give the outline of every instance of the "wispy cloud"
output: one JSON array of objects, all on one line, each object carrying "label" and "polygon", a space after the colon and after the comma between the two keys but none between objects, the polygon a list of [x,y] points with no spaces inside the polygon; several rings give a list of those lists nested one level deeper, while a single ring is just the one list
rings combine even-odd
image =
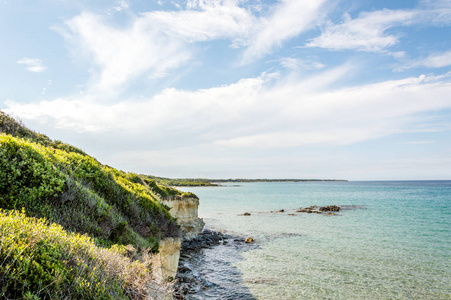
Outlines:
[{"label": "wispy cloud", "polygon": [[384,10],[367,13],[361,13],[357,18],[353,19],[347,14],[344,15],[344,21],[340,24],[327,23],[321,35],[311,40],[306,46],[309,47],[318,47],[336,50],[350,49],[359,51],[380,52],[391,46],[395,45],[398,41],[399,37],[385,32],[391,27],[409,24],[418,13],[412,11],[394,10],[390,10],[384,9]]},{"label": "wispy cloud", "polygon": [[152,77],[159,77],[166,76],[167,72],[176,68],[189,59],[191,55],[189,51],[183,47],[183,42],[167,36],[152,24],[152,22],[144,17],[136,17],[128,28],[117,28],[100,16],[87,13],[83,13],[67,21],[66,28],[59,28],[58,30],[75,51],[76,56],[82,55],[90,59],[93,63],[92,76],[90,86],[91,90],[108,93],[117,92],[118,89],[126,87],[129,81],[144,75]]},{"label": "wispy cloud", "polygon": [[25,69],[31,72],[43,72],[47,69],[44,65],[41,59],[25,57],[17,61],[18,64],[22,64],[27,66],[29,66]]},{"label": "wispy cloud", "polygon": [[402,71],[402,70],[417,67],[440,68],[451,66],[451,50],[445,52],[435,53],[423,58],[418,58],[414,60],[412,60],[399,67],[396,67],[395,70]]},{"label": "wispy cloud", "polygon": [[257,32],[250,42],[249,46],[246,50],[243,57],[243,62],[249,62],[261,57],[266,54],[270,53],[273,49],[280,46],[286,40],[296,36],[313,26],[320,13],[320,9],[327,0],[288,0],[277,3],[278,5],[272,14],[267,18],[262,20],[262,29]]},{"label": "wispy cloud", "polygon": [[193,42],[227,38],[232,40],[233,45],[240,45],[244,43],[257,28],[259,21],[248,9],[239,6],[239,1],[211,1],[188,1],[187,10],[175,11],[156,11],[142,14],[148,22],[158,27],[167,34],[171,35],[178,39],[182,39],[188,42]]},{"label": "wispy cloud", "polygon": [[306,47],[318,47],[336,50],[342,50],[347,49],[359,51],[376,52],[386,52],[388,48],[398,43],[401,35],[388,33],[388,30],[394,28],[402,26],[409,26],[417,24],[423,24],[429,26],[442,26],[451,24],[451,7],[449,1],[424,0],[420,2],[416,8],[404,10],[393,10],[385,9],[377,11],[360,13],[358,17],[352,19],[349,15],[345,13],[343,18],[343,22],[339,24],[334,24],[329,21],[325,24],[321,35],[311,40],[306,45]]},{"label": "wispy cloud", "polygon": [[298,58],[289,57],[285,57],[279,60],[281,65],[286,68],[294,70],[303,70],[301,69],[308,70],[321,69],[325,67],[325,65],[317,61],[311,60],[306,60]]},{"label": "wispy cloud", "polygon": [[130,6],[128,1],[122,0],[121,0],[117,2],[117,4],[108,10],[107,11],[106,13],[109,15],[113,14],[114,13],[118,13],[123,11],[129,9]]},{"label": "wispy cloud", "polygon": [[[83,13],[65,22],[65,26],[57,29],[64,37],[76,57],[87,57],[95,67],[91,69],[92,76],[89,84],[91,91],[110,93],[122,88],[135,79],[145,76],[152,78],[164,77],[193,58],[193,43],[221,39],[230,40],[230,47],[245,47],[243,62],[249,62],[270,52],[285,40],[295,36],[312,26],[312,22],[317,18],[321,6],[326,0],[305,1],[289,0],[279,2],[272,13],[267,17],[257,17],[255,5],[242,6],[243,2],[238,0],[204,0],[202,1],[188,1],[185,9],[174,11],[159,11],[145,12],[131,18],[128,27],[118,27],[111,24],[108,18],[90,13]],[[129,6],[123,0],[117,8],[121,10]]]},{"label": "wispy cloud", "polygon": [[46,86],[42,89],[41,93],[43,96],[46,92],[48,88],[52,83],[52,80],[48,80],[47,85],[48,86]]}]

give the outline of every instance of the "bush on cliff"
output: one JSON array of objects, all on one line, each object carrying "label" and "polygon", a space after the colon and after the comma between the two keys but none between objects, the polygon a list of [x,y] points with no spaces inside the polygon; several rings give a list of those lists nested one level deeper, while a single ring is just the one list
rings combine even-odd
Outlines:
[{"label": "bush on cliff", "polygon": [[179,229],[165,207],[159,201],[159,196],[145,186],[128,180],[128,174],[103,165],[90,156],[47,147],[5,134],[0,134],[0,207],[7,209],[26,209],[27,214],[37,217],[45,217],[73,231],[87,233],[108,245],[113,243],[130,244],[143,248],[157,248],[160,237],[177,236]]},{"label": "bush on cliff", "polygon": [[147,296],[146,285],[150,279],[150,274],[147,268],[147,263],[142,263],[138,261],[132,262],[126,257],[114,251],[96,246],[93,240],[87,236],[74,233],[68,233],[60,225],[50,224],[44,219],[38,219],[26,217],[24,212],[0,210],[0,231],[1,235],[0,252],[0,298],[5,299],[127,299],[143,299]]}]

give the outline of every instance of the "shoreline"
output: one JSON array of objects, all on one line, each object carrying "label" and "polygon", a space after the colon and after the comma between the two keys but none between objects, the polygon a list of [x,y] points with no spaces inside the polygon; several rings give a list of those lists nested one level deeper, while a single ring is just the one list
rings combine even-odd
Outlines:
[{"label": "shoreline", "polygon": [[[224,258],[228,255],[221,255],[225,251],[234,251],[238,253],[259,247],[254,243],[246,243],[244,238],[227,234],[221,232],[208,229],[204,229],[197,237],[189,241],[183,241],[180,253],[180,258],[174,285],[173,286],[173,299],[191,299],[195,297],[213,298],[230,297],[230,291],[238,299],[255,299],[245,286],[238,270],[228,262],[223,262],[219,261],[218,256]],[[217,272],[216,267],[220,268],[222,272],[230,273],[222,278],[208,276]],[[210,266],[209,256],[213,257],[215,265]],[[234,274],[234,281],[227,277],[231,274]],[[227,290],[231,283],[234,285],[234,289]],[[243,258],[235,256],[236,259],[240,260]]]}]

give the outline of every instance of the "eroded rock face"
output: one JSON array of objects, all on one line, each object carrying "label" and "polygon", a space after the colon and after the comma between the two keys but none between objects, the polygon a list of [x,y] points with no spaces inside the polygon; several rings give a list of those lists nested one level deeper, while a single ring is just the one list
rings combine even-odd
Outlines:
[{"label": "eroded rock face", "polygon": [[194,238],[200,234],[205,224],[202,219],[198,218],[198,213],[199,199],[195,198],[173,197],[175,198],[168,198],[163,200],[162,203],[170,207],[171,207],[170,213],[173,217],[177,218],[177,222],[181,227],[183,234],[183,240],[190,240]]},{"label": "eroded rock face", "polygon": [[178,237],[174,238],[167,238],[160,241],[159,253],[152,255],[152,272],[157,282],[162,283],[174,280],[176,276],[180,256],[181,242],[181,238]]}]

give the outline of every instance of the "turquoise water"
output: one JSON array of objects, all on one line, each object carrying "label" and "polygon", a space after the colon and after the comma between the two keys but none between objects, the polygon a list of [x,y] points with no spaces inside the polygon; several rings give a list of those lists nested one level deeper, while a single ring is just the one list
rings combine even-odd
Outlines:
[{"label": "turquoise water", "polygon": [[[234,253],[232,247],[226,251],[212,249],[206,252],[207,257],[229,261],[248,292],[258,299],[451,299],[451,228],[450,224],[451,192],[451,181],[418,181],[414,182],[321,182],[299,183],[245,183],[238,186],[185,188],[200,197],[199,216],[204,219],[208,227],[244,237],[254,237],[258,246]],[[296,208],[312,205],[352,205],[353,209],[342,211],[334,216],[300,213],[295,212]],[[211,272],[209,280],[213,281],[228,274]],[[252,216],[239,216],[248,211]],[[284,213],[272,212],[284,209]]]}]

